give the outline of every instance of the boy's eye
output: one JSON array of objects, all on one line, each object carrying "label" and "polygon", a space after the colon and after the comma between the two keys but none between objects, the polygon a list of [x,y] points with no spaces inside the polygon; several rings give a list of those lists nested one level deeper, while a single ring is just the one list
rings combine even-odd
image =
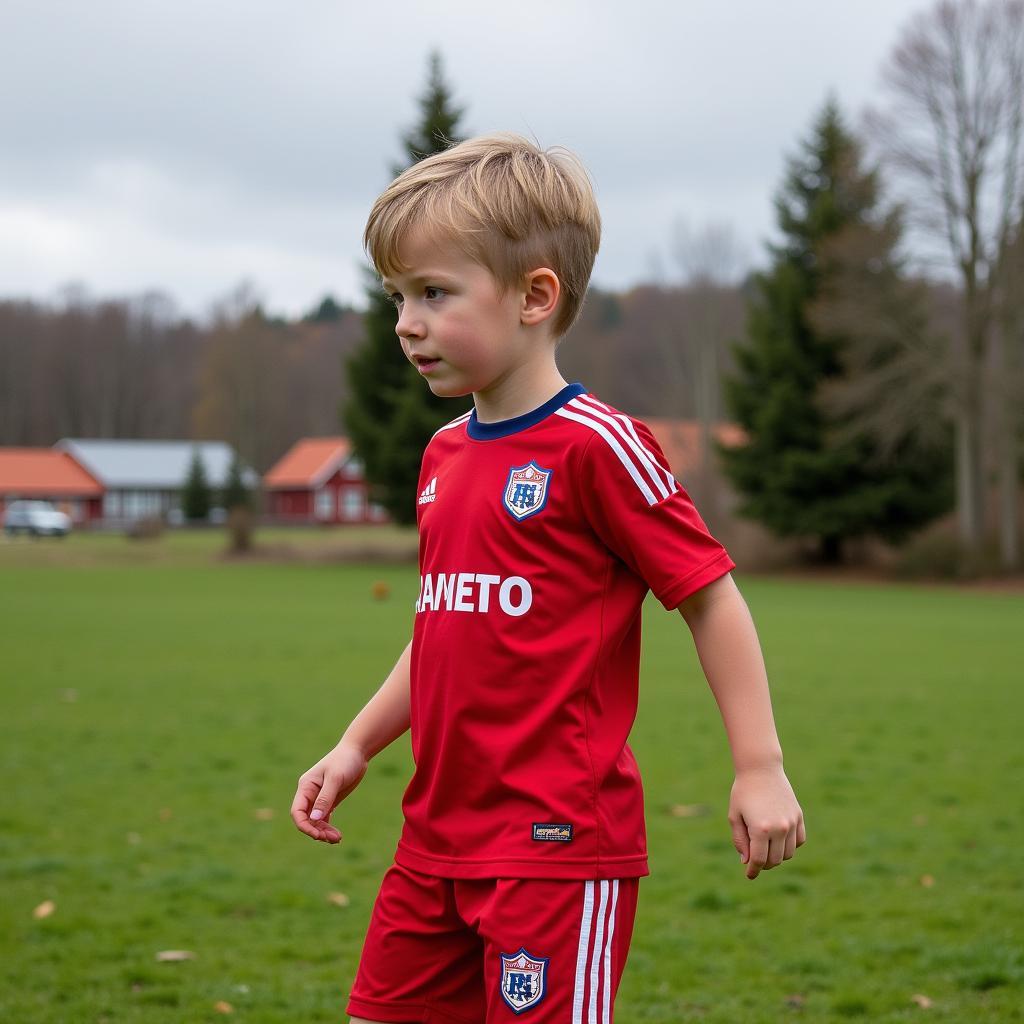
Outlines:
[{"label": "boy's eye", "polygon": [[386,293],[386,297],[395,305],[400,306],[403,300],[401,293],[394,292],[396,293]]},{"label": "boy's eye", "polygon": [[428,299],[434,299],[439,298],[444,295],[444,290],[441,288],[433,286],[427,286],[425,289],[425,297]]}]

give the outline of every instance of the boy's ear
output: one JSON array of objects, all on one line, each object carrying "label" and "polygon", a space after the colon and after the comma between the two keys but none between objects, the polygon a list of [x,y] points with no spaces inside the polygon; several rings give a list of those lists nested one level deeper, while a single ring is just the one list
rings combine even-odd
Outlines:
[{"label": "boy's ear", "polygon": [[552,316],[557,307],[561,289],[558,275],[549,268],[542,267],[528,272],[524,278],[520,315],[521,322],[525,325],[531,326],[539,324]]}]

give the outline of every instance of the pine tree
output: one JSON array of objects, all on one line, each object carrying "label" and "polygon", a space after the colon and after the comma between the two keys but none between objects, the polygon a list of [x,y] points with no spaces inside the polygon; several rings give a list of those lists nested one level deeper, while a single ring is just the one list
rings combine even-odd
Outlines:
[{"label": "pine tree", "polygon": [[247,508],[251,506],[251,495],[243,480],[241,459],[234,452],[230,465],[228,475],[223,488],[222,499],[223,507],[228,510],[238,507]]},{"label": "pine tree", "polygon": [[190,521],[201,521],[206,520],[209,514],[212,502],[211,492],[207,479],[204,464],[198,449],[194,449],[188,472],[181,495],[182,511],[186,519]]},{"label": "pine tree", "polygon": [[328,294],[321,301],[315,309],[306,314],[303,318],[304,322],[315,323],[334,323],[341,319],[346,310],[344,306],[339,304],[332,295]]},{"label": "pine tree", "polygon": [[[436,398],[403,353],[395,332],[397,309],[382,291],[376,275],[368,271],[366,291],[365,342],[346,365],[352,396],[341,414],[346,428],[363,463],[375,497],[399,523],[415,522],[416,490],[421,454],[435,430],[467,407],[467,403]],[[433,52],[429,59],[428,83],[419,101],[420,121],[402,137],[408,166],[461,140],[457,130],[463,111],[453,105],[451,92],[444,80],[441,56]],[[391,168],[396,175],[406,168],[399,166]]]},{"label": "pine tree", "polygon": [[749,436],[743,447],[720,450],[726,472],[742,496],[740,513],[759,521],[781,536],[815,538],[823,561],[840,561],[844,539],[873,534],[894,542],[946,509],[949,498],[947,460],[942,452],[918,450],[911,439],[883,451],[867,432],[851,433],[821,400],[822,387],[842,376],[844,337],[816,327],[809,313],[830,276],[826,247],[843,231],[880,220],[878,171],[862,169],[859,143],[845,128],[837,103],[830,98],[797,156],[791,159],[775,205],[783,242],[771,248],[772,268],[756,277],[746,342],[736,347],[737,373],[726,381],[725,399],[732,415]]}]

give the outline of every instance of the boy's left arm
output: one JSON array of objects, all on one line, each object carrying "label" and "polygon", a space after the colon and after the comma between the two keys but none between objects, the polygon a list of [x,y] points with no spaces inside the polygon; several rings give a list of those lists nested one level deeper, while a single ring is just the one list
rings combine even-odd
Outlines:
[{"label": "boy's left arm", "polygon": [[692,632],[701,665],[721,712],[733,758],[735,778],[730,797],[729,816],[734,844],[751,880],[763,869],[770,869],[791,858],[807,838],[802,811],[783,768],[782,750],[775,728],[764,661],[756,632],[748,607],[728,573],[686,598],[677,608]]}]

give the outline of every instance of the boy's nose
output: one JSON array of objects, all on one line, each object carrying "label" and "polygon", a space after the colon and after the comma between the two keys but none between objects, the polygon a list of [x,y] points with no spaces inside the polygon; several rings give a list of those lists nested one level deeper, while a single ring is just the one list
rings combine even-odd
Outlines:
[{"label": "boy's nose", "polygon": [[421,337],[423,333],[422,323],[418,318],[413,316],[407,304],[400,312],[395,330],[399,337],[403,338],[410,337]]}]

